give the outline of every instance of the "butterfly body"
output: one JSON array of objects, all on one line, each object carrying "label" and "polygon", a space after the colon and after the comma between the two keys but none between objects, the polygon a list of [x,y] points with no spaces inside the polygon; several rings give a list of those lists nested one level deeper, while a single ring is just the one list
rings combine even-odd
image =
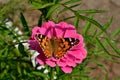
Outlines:
[{"label": "butterfly body", "polygon": [[56,58],[60,58],[64,56],[69,49],[73,46],[78,44],[79,42],[79,40],[74,38],[65,38],[59,37],[61,38],[53,37],[51,39],[44,35],[40,34],[36,34],[36,37],[37,41],[39,44],[44,54],[47,58],[54,56]]}]

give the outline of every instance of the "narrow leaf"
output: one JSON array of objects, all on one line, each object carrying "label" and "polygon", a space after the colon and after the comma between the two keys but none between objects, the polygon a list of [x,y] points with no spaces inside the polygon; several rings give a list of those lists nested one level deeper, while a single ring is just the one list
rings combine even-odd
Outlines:
[{"label": "narrow leaf", "polygon": [[[110,26],[112,22],[113,18],[112,16],[109,21],[104,25],[103,26],[105,31],[107,31],[107,30]],[[101,35],[103,32],[104,31],[100,31],[98,35]]]},{"label": "narrow leaf", "polygon": [[106,40],[107,42],[115,52],[119,55],[120,55],[120,51],[114,46],[112,42],[109,41],[111,40],[107,38]]},{"label": "narrow leaf", "polygon": [[24,53],[24,46],[21,42],[20,44],[19,42],[18,49],[20,53]]},{"label": "narrow leaf", "polygon": [[75,14],[75,15],[84,20],[86,20],[97,26],[98,28],[107,34],[107,33],[104,29],[102,25],[97,22],[97,21],[87,17],[79,14],[79,13],[75,11],[70,8],[69,8],[66,6],[62,4],[62,6],[63,6]]},{"label": "narrow leaf", "polygon": [[107,11],[104,10],[78,10],[75,12],[82,13],[102,13]]},{"label": "narrow leaf", "polygon": [[86,20],[90,22],[95,25],[97,26],[95,27],[97,27],[101,30],[107,34],[106,30],[104,30],[103,26],[97,22],[98,21],[91,19],[93,18],[89,18],[85,16],[79,15],[80,18],[84,20]]},{"label": "narrow leaf", "polygon": [[21,13],[20,14],[20,19],[24,28],[24,30],[27,36],[30,36],[30,33],[29,28],[25,19],[24,15]]},{"label": "narrow leaf", "polygon": [[63,3],[65,5],[77,2],[82,1],[80,0],[69,0]]},{"label": "narrow leaf", "polygon": [[[83,32],[86,36],[91,26],[91,23],[89,22],[87,22],[83,31]],[[93,17],[94,16],[90,17],[93,18]]]},{"label": "narrow leaf", "polygon": [[[73,5],[67,8],[73,8],[79,6],[81,4],[76,4],[74,5]],[[66,11],[67,10],[69,9],[66,8],[62,9],[59,13],[59,14]]]},{"label": "narrow leaf", "polygon": [[41,14],[39,18],[38,24],[39,28],[42,24],[42,16]]},{"label": "narrow leaf", "polygon": [[27,56],[27,53],[25,52],[24,45],[21,43],[19,43],[18,48],[19,52],[24,56]]},{"label": "narrow leaf", "polygon": [[43,78],[47,78],[49,77],[45,74],[40,72],[34,71],[33,70],[32,74],[43,77]]},{"label": "narrow leaf", "polygon": [[120,56],[115,55],[110,53],[104,46],[97,37],[96,39],[98,43],[101,47],[103,50],[104,51],[109,55],[120,58]]},{"label": "narrow leaf", "polygon": [[65,21],[75,17],[76,16],[69,16],[71,17],[64,18],[61,20],[59,21]]},{"label": "narrow leaf", "polygon": [[90,60],[99,66],[97,67],[99,67],[106,72],[107,72],[107,70],[104,65],[100,62],[94,59],[92,59]]},{"label": "narrow leaf", "polygon": [[75,17],[74,24],[74,25],[76,28],[77,29],[78,29],[79,19],[79,17]]},{"label": "narrow leaf", "polygon": [[60,8],[60,4],[56,4],[50,8],[47,14],[46,18],[48,18],[59,6]]},{"label": "narrow leaf", "polygon": [[118,28],[112,35],[113,38],[120,34],[120,28]]}]

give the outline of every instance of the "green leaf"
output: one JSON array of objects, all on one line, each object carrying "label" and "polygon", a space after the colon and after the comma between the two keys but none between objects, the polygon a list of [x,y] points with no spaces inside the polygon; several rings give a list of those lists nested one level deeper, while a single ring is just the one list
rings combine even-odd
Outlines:
[{"label": "green leaf", "polygon": [[55,67],[55,68],[58,74],[59,74],[60,69],[58,65]]},{"label": "green leaf", "polygon": [[30,36],[30,33],[29,28],[25,19],[24,15],[21,13],[20,14],[20,19],[24,28],[24,30],[27,36]]},{"label": "green leaf", "polygon": [[98,21],[91,19],[93,18],[89,18],[85,16],[81,15],[77,12],[66,6],[62,4],[62,6],[63,6],[75,14],[75,15],[84,20],[86,20],[97,26],[98,28],[107,34],[106,30],[104,30],[103,26],[97,22]]},{"label": "green leaf", "polygon": [[40,15],[38,23],[38,26],[41,27],[42,23],[42,15]]},{"label": "green leaf", "polygon": [[22,76],[22,74],[21,70],[22,72],[19,62],[17,65],[17,70],[20,76],[21,74]]},{"label": "green leaf", "polygon": [[75,12],[82,13],[102,13],[107,11],[104,10],[78,10]]},{"label": "green leaf", "polygon": [[[91,23],[89,22],[87,22],[83,31],[83,32],[86,36],[91,26]],[[94,16],[90,17],[93,18],[93,17]]]},{"label": "green leaf", "polygon": [[18,44],[18,49],[20,53],[24,56],[27,56],[27,53],[25,52],[24,45],[21,43]]},{"label": "green leaf", "polygon": [[69,0],[63,3],[63,5],[65,5],[77,2],[82,1],[80,0]]},{"label": "green leaf", "polygon": [[53,2],[56,4],[62,0],[54,0]]},{"label": "green leaf", "polygon": [[112,35],[113,38],[120,34],[120,28],[118,28]]},{"label": "green leaf", "polygon": [[79,19],[80,18],[76,16],[74,21],[74,25],[76,28],[77,29],[78,29]]},{"label": "green leaf", "polygon": [[54,3],[50,3],[42,4],[35,2],[33,2],[33,6],[29,9],[32,10],[39,9],[43,9],[48,7],[52,7],[50,6],[54,5]]},{"label": "green leaf", "polygon": [[119,58],[120,58],[120,56],[115,55],[110,53],[104,46],[98,38],[96,38],[97,43],[100,45],[104,52],[106,52],[108,55],[113,56]]},{"label": "green leaf", "polygon": [[120,55],[120,50],[119,50],[114,46],[116,45],[113,45],[112,41],[111,43],[109,38],[106,38],[107,43],[108,43],[115,52],[119,55]]},{"label": "green leaf", "polygon": [[[69,8],[73,8],[79,6],[81,4],[77,4],[73,5],[68,7]],[[66,11],[67,10],[69,9],[65,8],[63,9],[60,11],[59,10],[59,14]]]},{"label": "green leaf", "polygon": [[46,16],[46,18],[50,17],[51,14],[59,7],[60,7],[60,4],[56,4],[50,8]]},{"label": "green leaf", "polygon": [[67,74],[62,74],[64,75],[60,75],[58,78],[58,80],[63,79],[67,76],[69,75]]},{"label": "green leaf", "polygon": [[69,16],[71,17],[64,18],[61,20],[59,21],[65,21],[72,18],[75,18],[75,16]]},{"label": "green leaf", "polygon": [[[112,22],[113,18],[114,17],[111,17],[108,22],[104,25],[103,26],[105,31],[107,31],[107,30],[110,26]],[[104,31],[100,31],[98,35],[101,35],[103,32]]]},{"label": "green leaf", "polygon": [[95,25],[97,26],[95,27],[97,27],[101,30],[107,34],[106,30],[104,30],[103,26],[97,22],[98,21],[91,19],[93,18],[89,18],[85,16],[79,15],[80,18],[84,20],[86,20],[90,22]]},{"label": "green leaf", "polygon": [[35,75],[43,77],[45,79],[49,77],[45,74],[41,72],[33,71],[32,74]]},{"label": "green leaf", "polygon": [[91,59],[91,61],[98,65],[98,67],[100,67],[103,71],[107,72],[107,70],[103,64],[95,59]]}]

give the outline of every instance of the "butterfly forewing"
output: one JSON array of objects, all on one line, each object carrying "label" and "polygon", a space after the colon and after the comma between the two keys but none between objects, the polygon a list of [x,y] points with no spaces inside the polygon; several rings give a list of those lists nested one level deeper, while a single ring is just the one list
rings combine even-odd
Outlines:
[{"label": "butterfly forewing", "polygon": [[46,57],[51,57],[52,55],[52,47],[50,39],[46,36],[41,34],[36,34],[36,38],[43,52]]}]

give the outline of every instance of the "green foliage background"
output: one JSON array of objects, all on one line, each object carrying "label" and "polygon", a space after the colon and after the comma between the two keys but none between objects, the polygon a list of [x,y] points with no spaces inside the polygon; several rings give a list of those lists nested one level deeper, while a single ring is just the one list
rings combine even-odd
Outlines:
[{"label": "green foliage background", "polygon": [[[58,0],[31,0],[27,1],[17,0],[8,0],[10,1],[6,1],[3,5],[1,2],[0,9],[0,80],[18,80],[16,79],[23,80],[45,80],[43,79],[53,80],[53,75],[49,74],[54,74],[56,77],[57,75],[57,80],[102,80],[108,80],[108,76],[109,72],[104,64],[100,59],[104,60],[108,62],[112,62],[118,64],[120,63],[120,62],[115,59],[120,59],[120,50],[115,45],[120,44],[120,40],[116,39],[116,38],[120,32],[120,28],[118,28],[111,36],[107,31],[109,27],[112,22],[113,17],[110,18],[106,24],[102,25],[95,20],[94,19],[94,14],[97,13],[103,14],[102,13],[106,11],[104,10],[75,10],[74,8],[80,5],[81,3],[82,5],[81,0],[68,0],[64,1]],[[83,63],[74,68],[72,73],[70,74],[66,74],[61,71],[57,65],[54,69],[52,69],[46,65],[45,67],[47,68],[49,72],[48,74],[44,74],[42,70],[37,70],[37,66],[35,67],[32,66],[31,57],[32,56],[29,50],[25,47],[24,43],[26,43],[29,38],[31,34],[31,25],[27,24],[27,20],[24,15],[24,11],[27,11],[25,10],[29,10],[33,11],[36,10],[40,11],[40,16],[38,22],[38,26],[41,26],[42,22],[44,22],[48,20],[52,20],[56,22],[56,23],[62,21],[67,21],[72,18],[73,20],[74,18],[74,25],[78,31],[78,33],[82,34],[84,36],[84,40],[86,45],[87,52],[87,57],[83,62]],[[87,66],[92,62],[104,72],[102,73],[97,76],[91,76],[90,73],[91,72],[97,68]],[[58,19],[58,16],[64,12],[69,10],[70,12],[74,14],[74,16],[70,16],[61,20]],[[86,22],[86,24],[82,30],[82,32],[78,30],[82,27],[79,25],[80,21],[81,20],[87,21]],[[18,27],[21,32],[22,30],[22,34],[19,34],[17,30],[16,32],[15,30],[18,25],[22,25],[22,27]],[[10,21],[12,21],[13,26],[7,27],[6,23]],[[30,5],[30,8],[24,8],[23,4],[26,5]],[[20,18],[15,20],[14,20],[16,15]],[[56,71],[56,74],[53,73],[52,71]],[[88,16],[84,16],[87,12]],[[120,78],[115,78],[118,79]]]}]

